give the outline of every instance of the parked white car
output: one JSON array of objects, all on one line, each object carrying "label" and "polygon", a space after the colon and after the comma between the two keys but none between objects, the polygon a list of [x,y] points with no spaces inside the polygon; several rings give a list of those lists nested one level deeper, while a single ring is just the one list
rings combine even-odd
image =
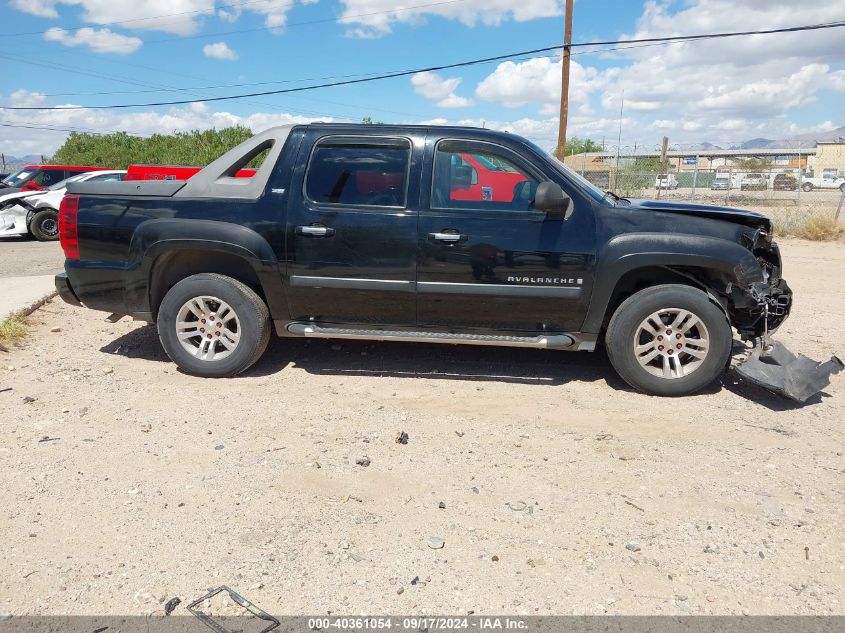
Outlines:
[{"label": "parked white car", "polygon": [[740,184],[740,188],[742,191],[749,190],[768,190],[768,180],[763,174],[757,173],[749,173],[743,177]]},{"label": "parked white car", "polygon": [[655,189],[661,189],[665,190],[672,189],[677,189],[679,185],[676,176],[673,174],[665,174],[663,175],[657,175],[655,182]]},{"label": "parked white car", "polygon": [[845,193],[845,178],[828,174],[827,174],[822,177],[810,178],[804,177],[802,181],[802,190],[808,192],[817,189],[838,189],[844,193]]},{"label": "parked white car", "polygon": [[126,170],[106,170],[104,171],[88,172],[76,175],[54,184],[46,190],[36,191],[17,192],[0,196],[0,237],[30,235],[41,241],[53,241],[58,239],[58,210],[67,188],[68,182],[85,181],[113,181],[124,180]]}]

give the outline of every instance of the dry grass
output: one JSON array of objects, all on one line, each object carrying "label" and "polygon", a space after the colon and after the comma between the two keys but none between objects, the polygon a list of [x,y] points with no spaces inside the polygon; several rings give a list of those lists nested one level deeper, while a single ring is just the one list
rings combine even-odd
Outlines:
[{"label": "dry grass", "polygon": [[845,226],[828,213],[794,209],[790,209],[771,214],[776,234],[780,236],[793,237],[814,241],[836,241],[845,236]]},{"label": "dry grass", "polygon": [[26,317],[20,314],[12,314],[4,320],[0,322],[0,348],[6,348],[24,338],[28,332],[28,322]]}]

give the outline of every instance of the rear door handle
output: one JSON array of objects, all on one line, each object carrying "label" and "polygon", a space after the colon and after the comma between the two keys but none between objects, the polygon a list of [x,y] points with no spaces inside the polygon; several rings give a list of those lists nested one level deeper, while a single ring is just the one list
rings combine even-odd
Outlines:
[{"label": "rear door handle", "polygon": [[330,237],[335,234],[335,229],[320,225],[311,225],[307,226],[299,226],[295,227],[296,234],[301,236],[315,238]]},{"label": "rear door handle", "polygon": [[436,241],[447,243],[456,243],[466,239],[466,236],[458,233],[446,232],[436,232],[432,233],[429,233],[429,238]]}]

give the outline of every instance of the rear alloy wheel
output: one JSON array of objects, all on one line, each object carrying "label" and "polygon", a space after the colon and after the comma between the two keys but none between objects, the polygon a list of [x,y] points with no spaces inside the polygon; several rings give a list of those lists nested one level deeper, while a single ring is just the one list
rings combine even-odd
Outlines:
[{"label": "rear alloy wheel", "polygon": [[270,335],[269,311],[263,300],[248,286],[232,278],[217,274],[197,274],[180,281],[167,293],[160,307],[158,317],[158,329],[161,342],[169,357],[186,373],[204,377],[225,377],[237,375],[255,363],[267,347]]},{"label": "rear alloy wheel", "polygon": [[59,238],[58,221],[58,213],[52,209],[45,209],[35,213],[30,221],[29,228],[32,235],[39,241],[54,241]]},{"label": "rear alloy wheel", "polygon": [[810,183],[807,183],[803,184],[802,189],[805,192],[809,192],[813,190],[813,185]]},{"label": "rear alloy wheel", "polygon": [[653,395],[678,396],[695,393],[713,382],[726,368],[729,360],[732,342],[731,328],[724,313],[704,292],[696,288],[680,285],[662,285],[643,290],[627,299],[614,313],[606,332],[606,345],[611,362],[621,377],[634,388]]}]

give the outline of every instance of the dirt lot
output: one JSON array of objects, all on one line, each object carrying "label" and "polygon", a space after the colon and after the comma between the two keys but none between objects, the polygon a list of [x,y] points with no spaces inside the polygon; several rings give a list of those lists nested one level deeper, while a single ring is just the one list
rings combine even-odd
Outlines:
[{"label": "dirt lot", "polygon": [[[805,407],[794,406],[729,376],[706,393],[685,399],[659,399],[633,393],[615,376],[604,356],[485,348],[290,340],[275,341],[263,361],[239,379],[212,381],[181,375],[164,357],[153,328],[130,322],[104,323],[103,315],[53,302],[36,313],[37,327],[26,346],[0,358],[0,415],[0,534],[0,614],[137,614],[155,612],[171,596],[194,599],[211,587],[226,583],[276,615],[305,613],[724,614],[845,614],[845,486],[843,378],[837,376],[826,394]],[[792,348],[818,358],[844,354],[841,332],[845,329],[845,245],[785,243],[786,275],[796,292],[795,312],[778,336]],[[407,445],[394,443],[398,430],[410,435]],[[355,465],[365,455],[372,465]]]},{"label": "dirt lot", "polygon": [[0,238],[0,278],[20,276],[30,276],[52,274],[61,271],[64,261],[64,255],[58,242],[40,242],[25,238]]}]

